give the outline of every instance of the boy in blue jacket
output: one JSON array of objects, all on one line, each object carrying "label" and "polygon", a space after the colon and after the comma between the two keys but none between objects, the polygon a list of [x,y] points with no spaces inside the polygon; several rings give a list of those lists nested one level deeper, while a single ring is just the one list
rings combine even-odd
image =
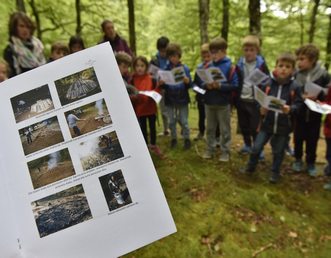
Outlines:
[{"label": "boy in blue jacket", "polygon": [[279,56],[276,61],[276,67],[270,82],[270,84],[265,87],[265,93],[270,96],[273,96],[286,101],[281,110],[276,112],[262,107],[260,108],[260,112],[263,117],[260,130],[255,140],[245,172],[246,174],[251,174],[255,171],[260,153],[263,149],[264,145],[270,140],[272,149],[273,159],[271,170],[271,175],[269,179],[269,183],[277,183],[280,178],[280,169],[284,156],[285,149],[288,142],[290,132],[292,131],[292,116],[297,114],[302,107],[303,102],[299,85],[294,81],[293,76],[296,61],[294,55],[286,53]]},{"label": "boy in blue jacket", "polygon": [[183,67],[185,73],[182,82],[178,84],[172,85],[166,84],[162,81],[159,82],[162,89],[164,89],[164,99],[166,108],[168,115],[169,121],[169,125],[171,136],[171,148],[175,148],[177,145],[177,139],[176,122],[178,121],[182,128],[182,133],[184,140],[184,149],[189,149],[191,146],[189,125],[188,124],[188,104],[190,100],[188,91],[191,86],[192,80],[191,81],[190,71],[188,67],[180,61],[182,53],[180,45],[173,43],[169,43],[166,49],[166,54],[168,58],[169,62],[165,69],[170,71],[177,67]]},{"label": "boy in blue jacket", "polygon": [[265,61],[263,57],[258,54],[260,50],[260,41],[258,37],[254,35],[247,35],[243,40],[242,49],[244,54],[239,60],[237,64],[240,73],[243,80],[240,93],[238,98],[236,102],[236,106],[238,119],[238,123],[244,140],[244,145],[239,152],[242,154],[246,154],[250,153],[253,144],[257,134],[259,122],[260,122],[259,108],[258,104],[254,98],[254,85],[253,85],[244,80],[256,69],[258,69],[264,73],[269,76],[269,71]]},{"label": "boy in blue jacket", "polygon": [[208,67],[218,67],[225,77],[222,81],[214,81],[211,83],[202,84],[201,87],[207,89],[204,97],[205,101],[205,106],[207,126],[206,132],[207,142],[207,149],[202,158],[208,159],[212,158],[215,152],[216,143],[216,139],[215,137],[217,125],[219,125],[220,133],[220,139],[221,155],[219,160],[223,162],[228,162],[230,157],[231,132],[230,119],[231,118],[230,105],[233,92],[239,89],[239,82],[237,74],[234,67],[232,65],[231,61],[226,55],[227,43],[223,38],[219,37],[212,40],[209,46],[212,58],[212,61]]}]

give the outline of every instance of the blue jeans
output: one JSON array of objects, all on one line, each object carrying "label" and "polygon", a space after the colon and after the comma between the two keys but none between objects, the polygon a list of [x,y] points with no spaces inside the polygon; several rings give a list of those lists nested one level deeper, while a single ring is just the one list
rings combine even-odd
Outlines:
[{"label": "blue jeans", "polygon": [[254,170],[256,168],[259,158],[259,156],[265,144],[270,140],[270,142],[272,149],[273,159],[271,171],[278,174],[280,173],[280,169],[284,156],[286,146],[288,142],[289,136],[287,135],[282,135],[270,133],[264,132],[266,131],[261,130],[258,134],[255,140],[254,145],[251,152],[247,167]]},{"label": "blue jeans", "polygon": [[176,123],[178,121],[182,128],[183,138],[185,139],[189,139],[190,133],[188,122],[188,104],[178,105],[180,104],[176,105],[172,105],[166,106],[167,111],[169,120],[169,126],[171,133],[171,138],[173,139],[177,139]]}]

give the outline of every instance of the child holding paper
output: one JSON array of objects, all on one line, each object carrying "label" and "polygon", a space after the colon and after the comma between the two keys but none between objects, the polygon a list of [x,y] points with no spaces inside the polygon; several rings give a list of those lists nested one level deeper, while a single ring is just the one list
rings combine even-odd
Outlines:
[{"label": "child holding paper", "polygon": [[[148,144],[148,140],[147,121],[149,125],[150,142],[149,149],[154,152],[161,157],[162,154],[159,148],[156,144],[156,119],[157,107],[155,101],[150,97],[140,94],[137,97],[137,102],[135,107],[135,111],[143,134],[146,144]],[[132,77],[132,85],[135,86],[138,91],[153,91],[156,87],[156,83],[148,73],[148,62],[146,58],[141,55],[134,60],[133,65],[134,73]]]},{"label": "child holding paper", "polygon": [[[266,78],[269,76],[269,71],[265,61],[263,57],[258,54],[260,50],[260,41],[258,37],[254,35],[247,35],[243,40],[242,50],[244,55],[240,58],[237,64],[243,81],[239,95],[239,97],[236,102],[237,113],[239,126],[243,137],[244,142],[244,146],[240,150],[240,154],[246,154],[250,153],[253,144],[257,134],[258,127],[260,120],[259,112],[259,108],[258,104],[254,98],[254,84],[246,79],[253,74],[256,69],[260,70],[264,74]],[[256,86],[262,86],[263,80]]]},{"label": "child holding paper", "polygon": [[[202,93],[196,92],[196,98],[199,116],[198,121],[199,132],[197,136],[194,140],[199,140],[203,138],[205,131],[205,119],[204,96]],[[209,45],[210,44],[206,43],[201,46],[201,50],[200,52],[202,60],[202,64],[201,62],[197,67],[197,69],[201,69],[206,68],[209,66],[209,62],[211,61],[211,55],[209,49]],[[203,82],[197,74],[198,73],[195,73],[194,80],[194,84],[198,86],[199,88],[203,83]]]},{"label": "child holding paper", "polygon": [[184,71],[184,75],[181,82],[173,85],[171,84],[165,84],[165,82],[161,80],[160,85],[165,91],[164,97],[165,105],[167,110],[169,121],[169,126],[171,133],[171,148],[175,148],[177,145],[177,139],[176,124],[178,119],[182,129],[182,133],[184,140],[184,149],[189,149],[191,146],[189,125],[188,124],[188,104],[190,100],[188,91],[191,86],[191,80],[190,71],[188,67],[180,62],[182,51],[180,45],[173,43],[169,43],[166,52],[169,62],[165,70],[170,71],[175,68],[182,67]]},{"label": "child holding paper", "polygon": [[260,153],[263,149],[264,145],[270,140],[271,146],[272,146],[273,160],[271,170],[271,175],[269,179],[269,183],[277,183],[280,178],[280,169],[283,159],[286,146],[292,129],[291,118],[292,115],[297,114],[303,104],[299,85],[294,81],[292,77],[295,67],[295,56],[286,53],[281,55],[277,58],[276,67],[270,82],[270,84],[265,87],[265,93],[270,96],[273,96],[286,101],[282,108],[281,112],[272,111],[262,107],[260,108],[260,112],[263,117],[262,121],[261,128],[256,137],[250,156],[248,163],[245,169],[245,173],[250,175],[255,171]]},{"label": "child holding paper", "polygon": [[133,86],[128,83],[131,79],[130,74],[130,69],[132,61],[132,59],[130,55],[124,52],[118,52],[115,54],[115,58],[117,63],[125,85],[134,109],[137,101],[138,90]]},{"label": "child holding paper", "polygon": [[230,157],[231,132],[230,119],[231,114],[230,109],[230,103],[233,91],[237,90],[239,87],[238,77],[234,67],[232,65],[231,60],[226,55],[227,43],[223,38],[219,37],[211,41],[209,48],[212,57],[212,61],[209,65],[209,67],[217,68],[223,79],[221,80],[215,80],[210,83],[205,83],[200,86],[206,89],[205,98],[205,106],[207,125],[206,135],[207,137],[207,149],[202,158],[208,159],[212,158],[214,154],[216,145],[216,139],[215,137],[217,125],[219,125],[220,131],[220,137],[221,155],[219,160],[223,162],[228,162]]},{"label": "child holding paper", "polygon": [[[292,167],[294,171],[299,172],[303,170],[303,163],[302,159],[303,155],[303,146],[305,142],[306,163],[307,167],[306,168],[309,175],[313,177],[316,176],[316,170],[315,165],[317,144],[320,134],[321,118],[321,114],[316,112],[310,111],[304,104],[302,111],[295,116],[294,140],[295,148],[295,161]],[[323,89],[327,86],[330,80],[330,77],[325,69],[321,67],[320,63],[318,62],[319,54],[319,50],[314,44],[306,44],[296,50],[298,72],[294,75],[297,82],[302,85],[302,90],[305,98],[309,98],[316,101],[316,100],[323,101],[325,97],[325,93]],[[315,96],[309,95],[307,88],[311,82],[321,87],[318,93]]]}]

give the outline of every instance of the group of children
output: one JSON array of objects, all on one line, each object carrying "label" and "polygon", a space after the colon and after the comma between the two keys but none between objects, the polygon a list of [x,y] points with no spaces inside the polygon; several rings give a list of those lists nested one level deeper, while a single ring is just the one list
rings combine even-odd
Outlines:
[{"label": "group of children", "polygon": [[[128,53],[120,51],[115,53],[116,60],[128,92],[145,140],[151,151],[163,158],[163,154],[157,145],[156,123],[157,117],[157,103],[151,98],[138,92],[143,91],[157,91],[163,96],[160,105],[163,122],[163,135],[171,135],[170,148],[177,148],[178,142],[176,124],[180,124],[184,150],[190,149],[189,107],[190,99],[189,88],[201,88],[196,93],[199,115],[199,133],[195,140],[201,140],[206,134],[206,148],[203,159],[212,159],[216,153],[216,146],[219,145],[221,153],[219,158],[220,162],[229,162],[231,153],[231,110],[234,106],[237,110],[238,124],[244,143],[239,153],[250,155],[248,163],[242,172],[250,176],[256,170],[259,160],[263,158],[263,148],[270,139],[273,157],[269,181],[276,184],[280,178],[280,170],[286,148],[290,147],[290,135],[293,131],[294,153],[295,160],[292,167],[295,172],[306,170],[310,176],[317,176],[315,167],[317,144],[319,138],[322,115],[309,109],[303,102],[307,98],[316,101],[331,104],[330,77],[326,70],[319,64],[319,50],[314,44],[307,44],[297,49],[294,55],[287,53],[280,54],[276,61],[275,69],[270,73],[265,60],[260,53],[260,42],[258,37],[251,35],[244,38],[242,46],[243,55],[235,66],[227,56],[227,42],[221,37],[215,38],[208,44],[202,45],[201,50],[202,63],[197,66],[197,70],[213,68],[218,70],[220,76],[212,81],[207,81],[195,72],[193,81],[189,67],[181,62],[182,52],[180,45],[171,42],[165,37],[160,37],[157,42],[158,53],[149,61],[143,56],[134,57]],[[32,36],[34,28],[30,20],[21,13],[16,13],[11,16],[10,25],[10,42],[4,53],[4,59],[0,63],[0,82],[16,74],[45,63],[45,59],[41,54],[43,49],[42,43]],[[76,52],[85,48],[83,40],[78,36],[70,37],[68,48],[65,44],[57,42],[52,45],[49,61],[53,61],[65,55]],[[164,81],[148,72],[151,64],[165,71],[181,68],[183,72],[180,81],[173,84]],[[254,96],[255,89],[260,89],[267,95],[275,97],[284,102],[278,111],[273,111],[259,105]],[[324,130],[327,146],[326,157],[328,164],[324,171],[326,175],[331,175],[331,115],[327,115],[324,124]],[[266,79],[254,86],[249,79],[256,69],[265,74]],[[320,88],[319,93],[311,97],[307,92],[307,87],[312,83]],[[111,20],[105,23],[112,26],[111,31],[119,41],[119,37],[115,32]],[[331,190],[331,182],[324,187]],[[305,162],[302,160],[305,148]],[[132,65],[133,71],[129,71]]]}]

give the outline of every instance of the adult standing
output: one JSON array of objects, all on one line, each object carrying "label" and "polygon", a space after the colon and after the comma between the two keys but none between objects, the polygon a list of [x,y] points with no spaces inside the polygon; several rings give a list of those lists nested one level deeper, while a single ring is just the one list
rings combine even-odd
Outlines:
[{"label": "adult standing", "polygon": [[100,43],[109,42],[114,52],[115,53],[123,51],[130,55],[131,57],[133,56],[132,52],[127,43],[123,38],[118,35],[115,29],[115,27],[112,21],[108,20],[104,20],[101,24],[101,27],[104,34],[103,37],[102,41],[98,43]]},{"label": "adult standing", "polygon": [[12,77],[35,68],[46,63],[45,57],[43,53],[44,47],[40,40],[33,36],[33,34],[35,27],[32,21],[25,13],[21,12],[16,12],[11,14],[9,22],[9,42],[3,53],[4,58],[8,63],[10,67],[10,72],[9,77]]}]

